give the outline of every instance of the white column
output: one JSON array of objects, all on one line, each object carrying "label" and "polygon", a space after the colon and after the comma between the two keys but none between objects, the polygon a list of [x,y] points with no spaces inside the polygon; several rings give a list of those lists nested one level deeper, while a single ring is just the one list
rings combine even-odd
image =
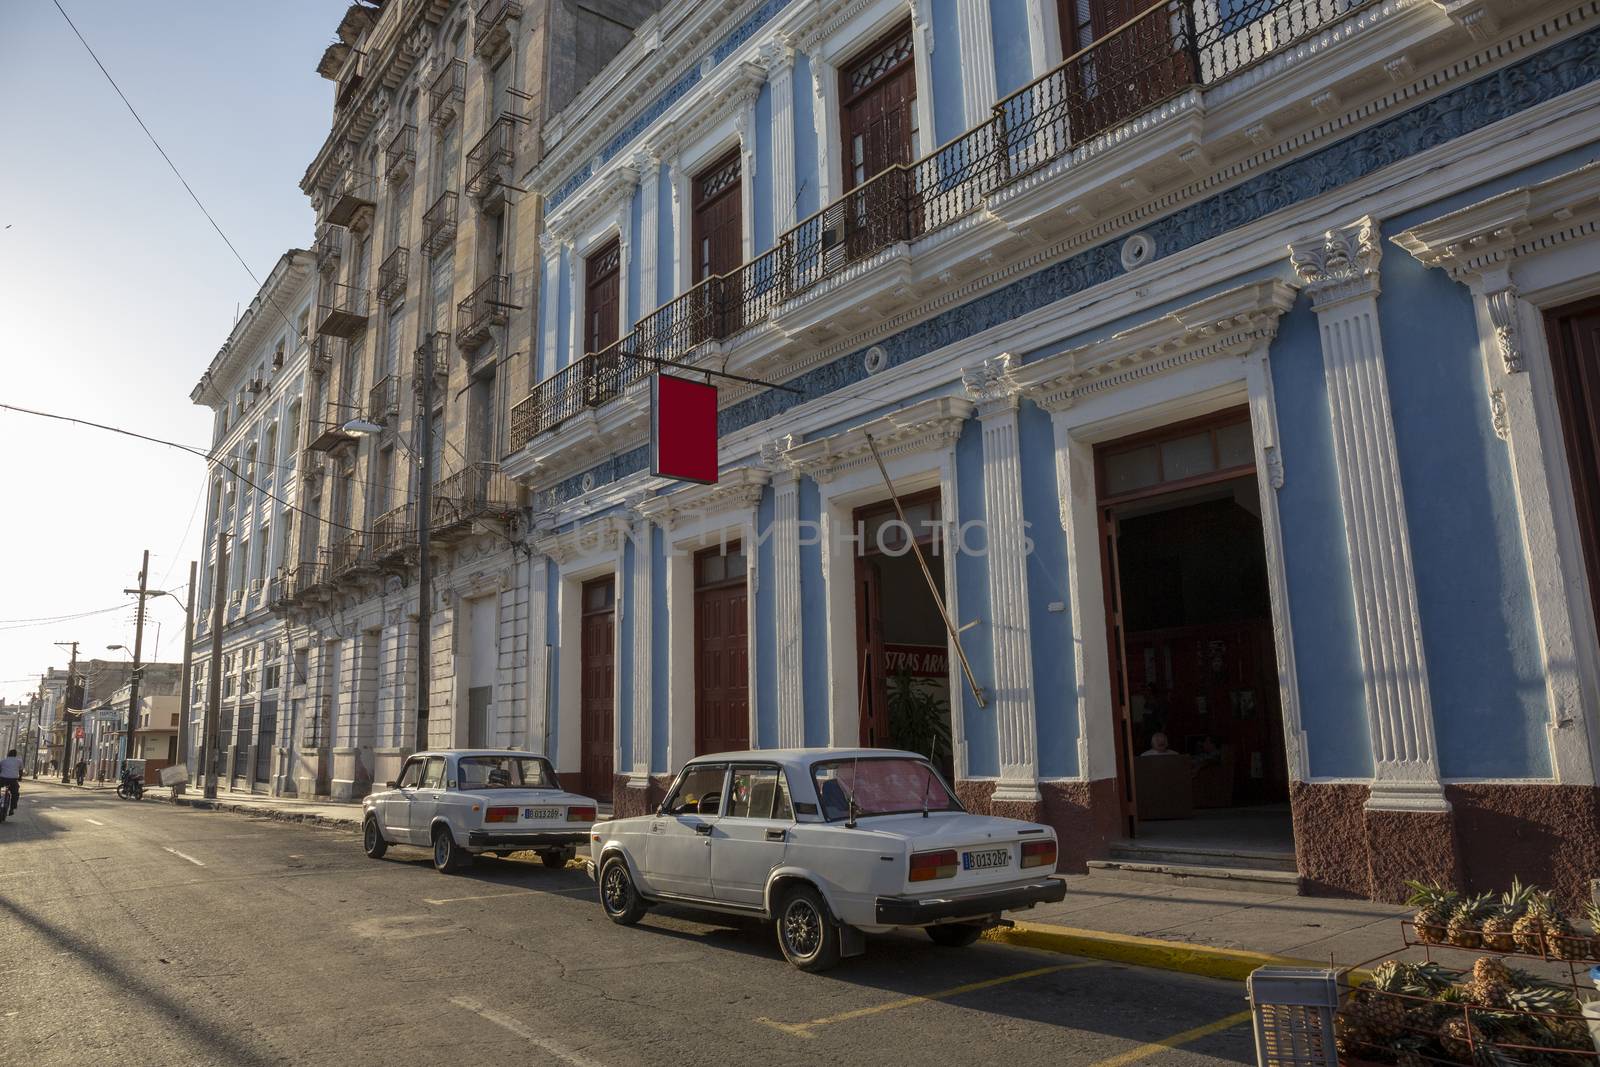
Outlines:
[{"label": "white column", "polygon": [[[975,126],[989,115],[997,98],[995,60],[990,7],[987,0],[956,0],[956,13],[961,56],[961,80],[967,128]],[[927,131],[925,143],[930,145],[936,143],[931,131]]]},{"label": "white column", "polygon": [[754,258],[754,203],[753,190],[757,164],[755,138],[755,108],[759,95],[759,85],[745,90],[736,104],[737,110],[736,126],[739,143],[741,168],[740,177],[741,217],[744,222],[742,226],[741,243],[743,261],[747,262]]},{"label": "white column", "polygon": [[637,195],[637,184],[632,186],[633,193],[619,196],[616,220],[618,231],[619,261],[618,337],[624,337],[629,333],[638,314],[638,310],[630,306],[628,281],[634,252],[633,244],[634,240],[632,221],[632,195]]},{"label": "white column", "polygon": [[640,308],[636,309],[635,317],[640,318],[652,311],[660,304],[657,281],[659,242],[659,190],[660,160],[648,151],[634,155],[633,163],[640,175],[638,194],[641,198],[640,231],[634,236],[638,244],[637,253],[640,266]]},{"label": "white column", "polygon": [[674,155],[668,169],[673,217],[673,261],[671,265],[674,297],[683,294],[689,286],[692,255],[688,213],[690,201],[688,178],[681,155]]},{"label": "white column", "polygon": [[563,251],[567,261],[567,275],[569,290],[569,347],[565,361],[570,364],[577,361],[584,353],[584,332],[582,328],[584,312],[584,294],[582,290],[583,274],[575,246],[569,241],[563,243]]},{"label": "white column", "polygon": [[1041,77],[1062,59],[1058,10],[1055,0],[1027,0],[1028,29],[1030,50],[1031,74],[1033,78]]},{"label": "white column", "polygon": [[543,254],[543,265],[542,276],[545,288],[545,296],[541,314],[543,326],[543,345],[545,365],[536,369],[536,377],[541,380],[554,374],[560,364],[560,354],[557,350],[559,318],[559,293],[561,281],[560,243],[551,233],[545,232],[539,235],[540,248]]},{"label": "white column", "polygon": [[634,549],[632,622],[633,652],[632,765],[629,771],[635,785],[648,787],[651,761],[654,665],[652,661],[653,581],[653,528],[649,520],[639,515],[633,525]]},{"label": "white column", "polygon": [[772,43],[765,58],[771,92],[772,114],[773,173],[772,177],[773,203],[773,236],[775,240],[795,225],[796,177],[793,73],[795,49],[787,38]]},{"label": "white column", "polygon": [[1367,806],[1372,810],[1449,811],[1440,782],[1428,680],[1420,628],[1405,505],[1399,471],[1377,306],[1381,245],[1378,220],[1368,216],[1314,239],[1290,245],[1292,263],[1306,285],[1319,321],[1335,457],[1351,571],[1359,649],[1362,656],[1375,775]]},{"label": "white column", "polygon": [[773,567],[775,622],[775,670],[776,674],[778,747],[801,747],[804,743],[804,709],[802,635],[802,603],[799,549],[799,476],[781,463],[781,451],[795,439],[773,442],[763,448],[763,461],[774,470]]},{"label": "white column", "polygon": [[553,652],[548,646],[548,563],[545,557],[536,555],[531,559],[528,569],[529,592],[528,603],[528,626],[527,747],[531,753],[552,756],[547,750],[549,709],[547,683],[551,667],[548,661]]},{"label": "white column", "polygon": [[814,44],[806,49],[809,58],[813,97],[813,133],[817,142],[818,180],[818,205],[828,205],[837,196],[835,175],[843,165],[843,151],[836,141],[835,132],[838,126],[837,111],[837,69],[819,54],[820,50]]},{"label": "white column", "polygon": [[1014,357],[1007,353],[992,358],[963,374],[963,384],[976,403],[981,428],[990,624],[994,664],[991,702],[998,725],[1000,778],[992,798],[997,801],[1036,802],[1039,798],[1037,786],[1036,725],[1031,653],[1025,522],[1022,505],[1018,427],[1019,391],[1009,375]]}]

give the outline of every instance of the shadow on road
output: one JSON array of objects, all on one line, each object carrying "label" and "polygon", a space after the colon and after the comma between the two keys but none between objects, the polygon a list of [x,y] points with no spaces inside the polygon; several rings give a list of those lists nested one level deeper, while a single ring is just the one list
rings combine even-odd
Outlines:
[{"label": "shadow on road", "polygon": [[240,1065],[270,1065],[281,1061],[263,1055],[229,1035],[224,1027],[196,1015],[188,1007],[166,995],[121,965],[118,960],[77,936],[31,913],[0,895],[0,909],[60,948],[71,953],[89,965],[115,989],[146,1004],[173,1029],[210,1054],[203,1060]]}]

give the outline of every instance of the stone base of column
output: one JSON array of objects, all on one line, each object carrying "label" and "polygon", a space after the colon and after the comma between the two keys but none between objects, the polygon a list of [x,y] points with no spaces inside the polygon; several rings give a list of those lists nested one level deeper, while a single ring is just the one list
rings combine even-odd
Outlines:
[{"label": "stone base of column", "polygon": [[1446,786],[1455,821],[1455,835],[1468,887],[1477,892],[1506,887],[1513,876],[1554,891],[1568,911],[1578,913],[1591,896],[1590,880],[1600,876],[1600,788],[1590,786],[1506,783],[1482,783]]},{"label": "stone base of column", "polygon": [[372,791],[372,762],[371,749],[364,748],[335,748],[332,753],[333,768],[330,794],[335,801],[348,801],[360,799]]},{"label": "stone base of column", "polygon": [[657,810],[674,780],[672,775],[658,776],[614,775],[613,808],[615,817],[624,818],[650,814]]},{"label": "stone base of column", "polygon": [[1450,812],[1378,810],[1367,806],[1365,813],[1365,842],[1368,855],[1369,879],[1368,895],[1371,899],[1401,904],[1409,896],[1408,879],[1460,885],[1460,859],[1456,846],[1455,829]]},{"label": "stone base of column", "polygon": [[387,784],[398,779],[406,757],[410,754],[410,749],[401,747],[386,747],[372,750],[371,767],[371,780],[374,789],[388,788]]}]

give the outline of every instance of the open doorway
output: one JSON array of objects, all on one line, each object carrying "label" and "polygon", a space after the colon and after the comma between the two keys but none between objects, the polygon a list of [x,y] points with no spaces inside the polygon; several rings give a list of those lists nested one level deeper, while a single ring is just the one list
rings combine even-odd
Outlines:
[{"label": "open doorway", "polygon": [[860,745],[895,748],[926,754],[950,782],[954,780],[948,640],[939,607],[912,547],[913,537],[920,546],[940,597],[945,595],[941,557],[939,492],[935,490],[901,499],[907,520],[902,524],[891,501],[858,508],[854,514],[857,548],[855,571],[857,590]]},{"label": "open doorway", "polygon": [[1127,836],[1175,849],[1293,857],[1293,841],[1267,567],[1248,411],[1236,409],[1098,446],[1096,451],[1114,696],[1118,714],[1119,791]]}]

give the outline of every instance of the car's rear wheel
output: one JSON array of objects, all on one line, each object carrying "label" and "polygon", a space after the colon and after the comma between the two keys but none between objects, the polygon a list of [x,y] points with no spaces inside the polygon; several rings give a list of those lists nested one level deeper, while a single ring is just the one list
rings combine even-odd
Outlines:
[{"label": "car's rear wheel", "polygon": [[786,894],[778,910],[775,925],[780,948],[791,964],[804,971],[815,972],[831,968],[839,962],[841,949],[839,933],[820,894],[810,886],[799,886]]},{"label": "car's rear wheel", "polygon": [[930,926],[925,928],[928,936],[936,945],[954,948],[965,947],[974,943],[982,934],[984,927],[974,923],[955,923]]},{"label": "car's rear wheel", "polygon": [[613,855],[603,863],[597,884],[600,902],[608,918],[620,925],[632,925],[640,920],[647,909],[647,904],[640,895],[632,879],[626,862],[621,856]]},{"label": "car's rear wheel", "polygon": [[363,850],[368,857],[376,860],[383,859],[389,845],[383,837],[375,816],[368,816],[363,825]]},{"label": "car's rear wheel", "polygon": [[436,828],[433,833],[433,862],[436,869],[442,873],[454,873],[469,865],[471,861],[471,854],[466,852],[455,843],[452,835],[448,828],[442,826]]},{"label": "car's rear wheel", "polygon": [[540,853],[541,860],[546,868],[559,869],[564,868],[574,854],[566,850],[548,850]]}]

